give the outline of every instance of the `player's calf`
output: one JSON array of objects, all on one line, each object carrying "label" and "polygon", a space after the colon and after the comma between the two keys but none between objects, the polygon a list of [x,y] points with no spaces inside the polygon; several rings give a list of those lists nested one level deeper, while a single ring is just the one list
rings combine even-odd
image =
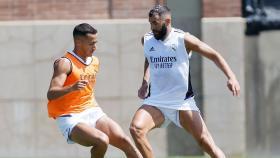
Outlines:
[{"label": "player's calf", "polygon": [[120,138],[120,146],[121,150],[123,150],[127,157],[128,158],[142,158],[142,157],[140,153],[137,149],[133,144],[128,136],[124,136]]},{"label": "player's calf", "polygon": [[204,151],[208,153],[211,157],[212,158],[225,158],[225,157],[224,153],[220,150],[218,146],[215,145],[214,141],[213,141],[211,136],[207,132],[203,132],[203,133],[200,137],[196,137],[196,139],[198,143]]}]

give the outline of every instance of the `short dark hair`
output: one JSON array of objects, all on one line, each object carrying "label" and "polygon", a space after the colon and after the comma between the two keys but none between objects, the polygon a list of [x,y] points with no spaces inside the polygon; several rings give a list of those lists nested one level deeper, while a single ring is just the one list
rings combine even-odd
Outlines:
[{"label": "short dark hair", "polygon": [[159,15],[160,16],[168,14],[170,14],[170,10],[167,6],[163,6],[158,4],[159,5],[155,5],[149,12],[149,17],[151,17],[155,15]]},{"label": "short dark hair", "polygon": [[75,27],[73,31],[73,37],[75,38],[77,36],[86,36],[88,33],[95,34],[97,33],[97,30],[90,25],[86,23],[82,23],[76,26]]}]

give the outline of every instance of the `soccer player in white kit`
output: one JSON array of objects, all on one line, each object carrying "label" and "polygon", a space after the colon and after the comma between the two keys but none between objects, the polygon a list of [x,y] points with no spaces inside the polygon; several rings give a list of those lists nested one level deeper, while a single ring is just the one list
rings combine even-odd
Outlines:
[{"label": "soccer player in white kit", "polygon": [[204,151],[208,153],[213,158],[226,158],[221,149],[215,144],[200,114],[200,112],[195,102],[190,80],[189,64],[190,52],[193,51],[213,61],[223,72],[228,79],[227,86],[234,96],[240,95],[240,86],[234,74],[222,56],[218,52],[189,33],[186,33],[171,26],[171,15],[170,10],[165,6],[157,5],[149,11],[149,20],[151,28],[151,32],[145,34],[141,41],[144,46],[145,61],[144,68],[144,75],[142,84],[138,92],[138,96],[145,101],[143,104],[136,112],[131,123],[130,132],[137,146],[144,158],[154,158],[151,146],[146,137],[148,132],[157,127],[160,127],[171,121],[179,127],[183,128],[191,134]]}]

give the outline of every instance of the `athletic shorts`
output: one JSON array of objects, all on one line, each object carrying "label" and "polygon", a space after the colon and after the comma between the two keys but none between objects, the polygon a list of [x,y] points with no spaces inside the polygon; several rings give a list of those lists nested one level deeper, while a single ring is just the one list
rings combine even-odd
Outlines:
[{"label": "athletic shorts", "polygon": [[74,142],[70,139],[70,135],[74,127],[79,123],[83,123],[93,128],[95,128],[96,124],[97,121],[102,117],[106,115],[102,110],[100,107],[94,107],[87,109],[80,113],[69,114],[60,116],[61,117],[56,118],[56,122],[62,134],[66,140],[68,144],[74,144]]},{"label": "athletic shorts", "polygon": [[[184,110],[188,111],[186,110],[196,111],[200,113],[200,111],[198,107],[196,105],[194,100],[191,100],[191,102],[190,106],[181,108],[179,109],[175,109],[163,107],[151,105],[148,106],[152,106],[155,107],[161,111],[164,116],[164,123],[159,127],[161,128],[166,127],[172,122],[177,126],[181,128],[182,128],[181,124],[180,123],[179,115],[179,111],[184,111]],[[146,103],[145,105],[147,105]]]}]

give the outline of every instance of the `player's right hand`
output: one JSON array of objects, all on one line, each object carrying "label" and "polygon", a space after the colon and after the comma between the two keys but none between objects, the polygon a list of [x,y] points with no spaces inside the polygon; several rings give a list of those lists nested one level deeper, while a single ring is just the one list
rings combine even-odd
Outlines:
[{"label": "player's right hand", "polygon": [[88,84],[88,80],[80,80],[78,81],[74,84],[73,84],[71,88],[73,91],[78,90],[82,90],[80,89],[86,88],[84,87]]},{"label": "player's right hand", "polygon": [[141,99],[145,99],[147,94],[148,84],[141,84],[143,85],[139,88],[138,93],[138,97]]},{"label": "player's right hand", "polygon": [[238,81],[236,80],[238,79],[232,78],[227,81],[227,86],[230,91],[232,91],[233,96],[238,96],[240,93],[240,86]]}]

